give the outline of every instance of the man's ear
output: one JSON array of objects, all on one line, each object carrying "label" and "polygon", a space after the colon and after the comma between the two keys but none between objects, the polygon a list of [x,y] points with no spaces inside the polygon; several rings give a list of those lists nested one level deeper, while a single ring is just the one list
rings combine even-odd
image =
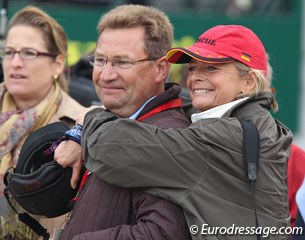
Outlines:
[{"label": "man's ear", "polygon": [[156,61],[157,70],[156,79],[157,82],[165,82],[168,76],[170,68],[170,63],[166,60],[165,56],[157,60]]}]

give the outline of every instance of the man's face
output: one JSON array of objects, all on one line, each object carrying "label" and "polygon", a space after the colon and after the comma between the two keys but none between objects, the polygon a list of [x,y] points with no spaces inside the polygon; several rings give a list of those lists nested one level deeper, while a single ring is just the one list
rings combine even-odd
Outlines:
[{"label": "man's face", "polygon": [[97,61],[106,57],[108,61],[106,65],[102,67],[95,65],[93,71],[93,80],[97,94],[106,108],[122,117],[127,117],[133,114],[146,100],[159,93],[157,91],[158,87],[156,80],[157,73],[156,61],[147,61],[139,62],[126,69],[122,68],[118,65],[113,65],[111,61],[119,62],[120,61],[135,61],[148,58],[148,57],[144,50],[144,30],[141,28],[132,28],[130,29],[105,29],[99,37],[95,54]]}]

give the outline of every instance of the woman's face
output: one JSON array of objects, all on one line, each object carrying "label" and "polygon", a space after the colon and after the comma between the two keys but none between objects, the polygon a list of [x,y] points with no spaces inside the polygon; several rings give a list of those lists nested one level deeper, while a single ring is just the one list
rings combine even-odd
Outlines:
[{"label": "woman's face", "polygon": [[189,72],[187,80],[187,86],[189,90],[192,100],[192,104],[194,108],[204,111],[223,104],[236,100],[237,96],[241,94],[245,87],[246,81],[239,75],[234,63],[218,64],[212,64],[196,61],[191,61],[189,64]]},{"label": "woman's face", "polygon": [[[3,59],[3,66],[4,80],[6,87],[17,103],[20,101],[31,101],[36,104],[46,96],[50,90],[54,81],[52,76],[60,74],[60,69],[52,57],[39,55],[37,58],[30,60],[23,60],[17,52],[12,59]],[[38,29],[30,26],[20,25],[11,28],[8,33],[6,43],[6,47],[12,48],[16,51],[19,51],[24,48],[31,48],[41,52],[48,52],[46,44],[43,38],[42,32]]]}]

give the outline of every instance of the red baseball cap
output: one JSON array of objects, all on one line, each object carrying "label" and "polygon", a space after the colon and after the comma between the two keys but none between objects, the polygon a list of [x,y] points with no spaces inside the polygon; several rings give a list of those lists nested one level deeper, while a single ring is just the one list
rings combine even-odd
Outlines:
[{"label": "red baseball cap", "polygon": [[192,59],[204,62],[217,64],[218,63],[225,63],[232,62],[236,60],[243,63],[249,67],[267,72],[267,57],[265,49],[259,37],[251,30],[243,26],[237,25],[218,25],[204,32],[191,47],[187,47],[173,48],[168,51],[166,55],[167,60],[172,63],[187,63]]}]

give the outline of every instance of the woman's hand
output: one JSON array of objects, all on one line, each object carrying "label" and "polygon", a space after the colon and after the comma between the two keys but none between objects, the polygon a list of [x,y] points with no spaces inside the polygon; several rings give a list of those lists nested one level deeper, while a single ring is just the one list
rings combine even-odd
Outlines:
[{"label": "woman's hand", "polygon": [[81,145],[71,140],[67,140],[59,144],[54,153],[54,160],[56,160],[63,168],[70,167],[72,168],[72,175],[70,183],[72,188],[75,189],[79,180],[83,162],[82,157],[82,149]]}]

